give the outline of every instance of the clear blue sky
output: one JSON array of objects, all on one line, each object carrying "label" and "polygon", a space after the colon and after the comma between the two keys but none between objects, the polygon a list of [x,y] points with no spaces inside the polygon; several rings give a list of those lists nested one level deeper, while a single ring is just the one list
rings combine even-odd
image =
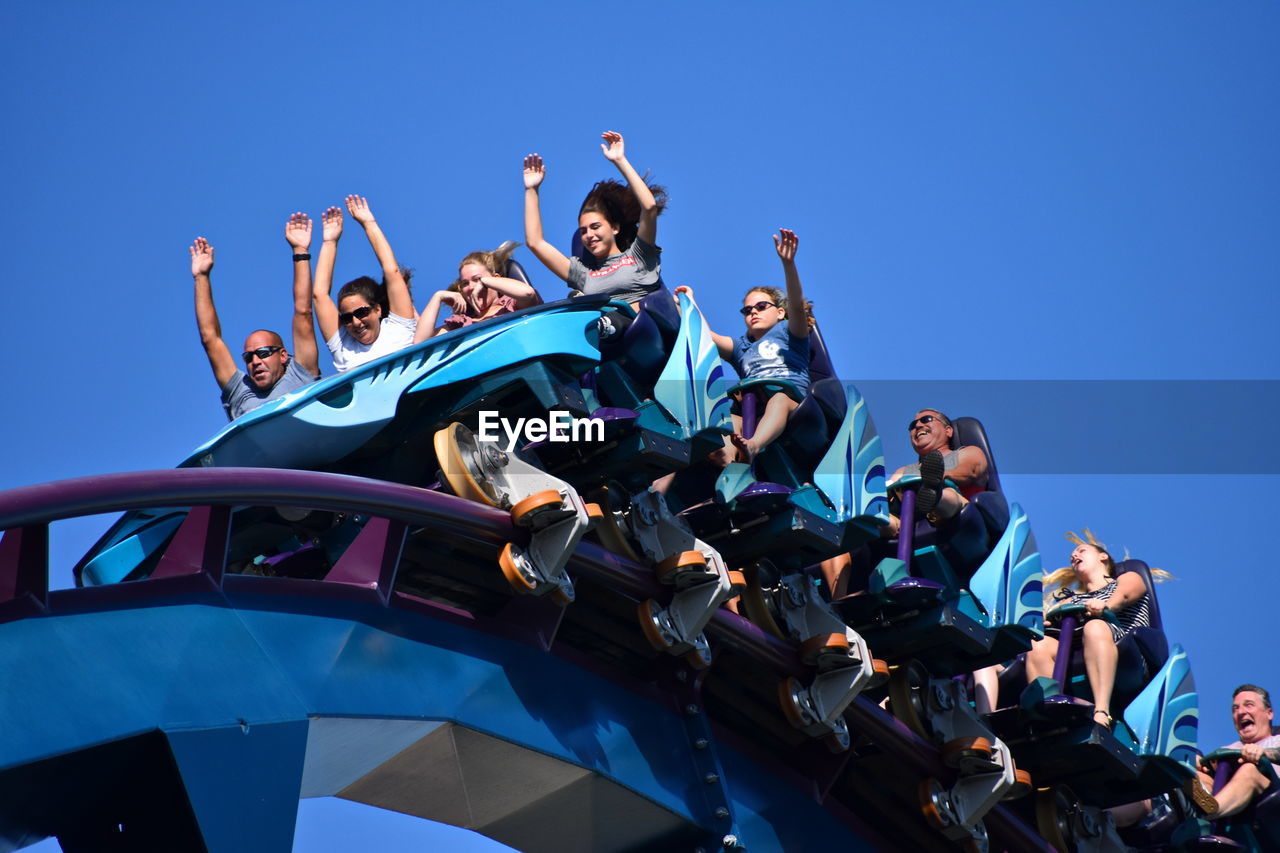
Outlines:
[{"label": "clear blue sky", "polygon": [[[186,246],[201,234],[217,247],[214,284],[225,335],[234,351],[255,327],[288,328],[290,262],[281,229],[294,209],[317,215],[351,191],[366,195],[402,261],[415,268],[417,305],[452,278],[462,254],[522,236],[519,158],[537,150],[549,164],[543,207],[550,234],[568,236],[581,195],[611,170],[595,143],[601,130],[623,131],[631,160],[670,188],[672,204],[658,226],[667,283],[694,285],[717,330],[736,329],[735,303],[746,286],[780,280],[769,234],[782,225],[800,234],[799,267],[843,376],[855,380],[1280,380],[1274,349],[1280,221],[1280,8],[1272,3],[851,3],[658,4],[624,11],[598,4],[171,4],[8,4],[0,19],[7,204],[0,205],[0,276],[8,296],[10,332],[0,345],[11,375],[0,488],[101,472],[172,466],[224,423],[214,382],[195,333]],[[1072,383],[1051,410],[992,426],[994,448],[1049,460],[1006,475],[1006,488],[1026,506],[1049,565],[1066,560],[1065,530],[1091,525],[1103,539],[1175,574],[1161,595],[1172,637],[1187,646],[1201,690],[1203,746],[1229,741],[1228,690],[1245,679],[1280,689],[1272,644],[1277,463],[1270,456],[1277,386],[1244,385],[1245,411],[1227,416],[1193,394],[1171,406],[1115,405]],[[297,850],[352,850],[349,831],[384,833],[369,849],[416,850],[436,829],[328,803],[302,805]],[[106,519],[55,526],[56,584]],[[892,466],[904,462],[908,403],[882,409],[871,399]],[[369,249],[348,230],[337,265],[339,282],[377,269]],[[1101,461],[1065,472],[1051,463],[1064,428]],[[1172,442],[1183,454],[1142,468],[1146,441]],[[918,402],[981,417],[939,387]],[[545,297],[563,296],[563,286],[521,254]],[[1195,423],[1210,440],[1183,440]]]}]

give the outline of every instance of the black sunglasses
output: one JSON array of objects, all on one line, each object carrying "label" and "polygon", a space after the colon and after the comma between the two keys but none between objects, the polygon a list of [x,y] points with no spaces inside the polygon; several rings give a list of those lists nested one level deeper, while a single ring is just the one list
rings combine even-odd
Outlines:
[{"label": "black sunglasses", "polygon": [[261,347],[242,353],[242,357],[246,365],[250,364],[255,356],[259,359],[264,360],[276,352],[283,350],[282,346],[273,345]]},{"label": "black sunglasses", "polygon": [[908,426],[908,431],[914,430],[917,425],[931,423],[935,421],[939,421],[950,427],[950,423],[940,416],[934,415],[924,415],[910,422]]},{"label": "black sunglasses", "polygon": [[767,307],[778,307],[775,303],[765,301],[761,301],[750,305],[745,305],[739,309],[742,316],[747,316],[754,311],[758,313],[763,311]]},{"label": "black sunglasses", "polygon": [[338,318],[342,326],[350,323],[355,319],[363,320],[375,309],[371,306],[363,306],[352,311],[340,313]]}]

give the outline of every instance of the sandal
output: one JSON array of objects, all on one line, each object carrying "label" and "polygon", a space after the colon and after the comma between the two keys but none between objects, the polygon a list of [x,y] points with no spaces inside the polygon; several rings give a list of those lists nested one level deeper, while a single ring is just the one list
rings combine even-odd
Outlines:
[{"label": "sandal", "polygon": [[1205,816],[1211,817],[1217,814],[1219,810],[1219,806],[1214,796],[1204,785],[1198,775],[1193,775],[1183,782],[1182,790],[1187,796]]},{"label": "sandal", "polygon": [[[1095,709],[1093,715],[1095,724],[1101,725],[1109,731],[1113,730],[1115,721],[1111,714],[1107,710]],[[1099,714],[1104,718],[1101,722],[1098,720]]]},{"label": "sandal", "polygon": [[929,451],[920,462],[920,485],[917,490],[916,501],[916,513],[921,516],[926,516],[933,511],[938,504],[942,495],[945,471],[945,465],[943,455],[940,450]]}]

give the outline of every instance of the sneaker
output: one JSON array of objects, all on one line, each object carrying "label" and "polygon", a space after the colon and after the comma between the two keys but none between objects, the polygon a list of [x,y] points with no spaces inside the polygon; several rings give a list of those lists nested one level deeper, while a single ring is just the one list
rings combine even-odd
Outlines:
[{"label": "sneaker", "polygon": [[942,496],[945,470],[945,465],[943,455],[938,449],[928,453],[920,462],[920,470],[921,482],[917,490],[916,505],[916,511],[918,515],[925,516],[934,510]]}]

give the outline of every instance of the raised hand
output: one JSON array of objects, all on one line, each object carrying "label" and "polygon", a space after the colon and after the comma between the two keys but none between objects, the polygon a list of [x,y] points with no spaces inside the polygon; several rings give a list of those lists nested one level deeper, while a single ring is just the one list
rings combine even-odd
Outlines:
[{"label": "raised hand", "polygon": [[366,225],[375,221],[374,215],[370,209],[367,201],[364,197],[356,195],[347,195],[345,202],[348,211],[357,222]]},{"label": "raised hand", "polygon": [[625,158],[624,144],[624,140],[621,134],[613,131],[605,131],[601,137],[604,141],[601,145],[602,152],[605,157],[612,162],[617,163]]},{"label": "raised hand", "polygon": [[290,217],[285,226],[285,236],[288,243],[295,249],[296,253],[305,253],[309,251],[312,235],[312,223],[307,214],[300,212],[295,212]]},{"label": "raised hand", "polygon": [[341,237],[343,229],[343,215],[341,209],[335,206],[329,206],[322,215],[322,238],[324,242],[335,242]]},{"label": "raised hand", "polygon": [[545,177],[546,171],[542,158],[539,154],[534,153],[526,156],[523,161],[523,176],[525,189],[530,189],[538,187]]},{"label": "raised hand", "polygon": [[214,266],[214,250],[204,237],[197,237],[190,248],[192,276],[208,275]]},{"label": "raised hand", "polygon": [[781,239],[778,234],[773,235],[776,251],[781,260],[785,263],[794,262],[798,245],[798,237],[794,232],[787,229],[780,229]]}]

